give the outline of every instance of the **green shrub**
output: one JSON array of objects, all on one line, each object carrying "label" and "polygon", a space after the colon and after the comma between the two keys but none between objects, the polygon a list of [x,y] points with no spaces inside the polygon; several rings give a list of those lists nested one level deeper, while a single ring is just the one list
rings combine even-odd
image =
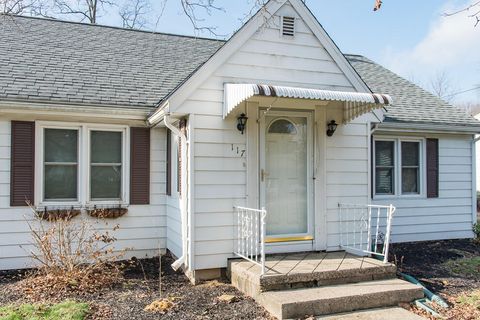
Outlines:
[{"label": "green shrub", "polygon": [[480,223],[475,223],[473,226],[473,231],[478,241],[479,239],[480,241]]}]

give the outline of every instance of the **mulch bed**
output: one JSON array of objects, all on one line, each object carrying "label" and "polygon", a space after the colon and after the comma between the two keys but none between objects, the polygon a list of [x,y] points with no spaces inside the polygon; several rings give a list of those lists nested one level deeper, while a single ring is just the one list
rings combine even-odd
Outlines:
[{"label": "mulch bed", "polygon": [[[466,258],[466,259],[480,257],[480,243],[467,239],[462,240],[456,240],[434,241],[399,244],[393,244],[391,248],[391,261],[395,261],[400,271],[413,276],[423,283],[428,289],[444,298],[451,307],[448,309],[443,309],[437,306],[433,305],[436,310],[447,319],[456,320],[480,320],[480,306],[477,301],[477,306],[469,304],[461,303],[462,299],[466,296],[480,292],[480,270],[467,274],[459,274],[452,270],[451,264]],[[404,306],[408,309],[427,318],[434,319],[426,312],[418,308],[410,306]]]},{"label": "mulch bed", "polygon": [[[55,302],[71,299],[81,302],[87,302],[91,307],[90,319],[237,319],[273,319],[263,308],[228,284],[228,280],[211,281],[194,287],[182,272],[174,272],[170,266],[173,260],[168,254],[162,258],[162,296],[160,297],[158,272],[159,268],[158,258],[152,259],[133,260],[127,263],[121,282],[94,293],[74,293],[51,296],[47,302]],[[453,307],[444,313],[448,319],[479,319],[475,316],[476,311],[456,303],[459,296],[480,289],[480,269],[478,274],[464,275],[455,274],[446,265],[446,261],[459,260],[466,257],[480,257],[480,245],[470,240],[446,240],[391,245],[391,261],[396,261],[400,271],[414,276],[430,289],[444,297]],[[0,271],[0,305],[16,303],[32,302],[20,291],[19,282],[28,275],[28,271]],[[160,298],[167,298],[173,303],[173,307],[164,313],[152,313],[144,311],[145,307]],[[412,311],[425,315],[422,311],[410,307]],[[218,297],[234,296],[224,301]]]},{"label": "mulch bed", "polygon": [[[48,302],[54,302],[67,299],[72,299],[83,302],[87,302],[91,305],[92,313],[89,319],[211,319],[272,319],[267,312],[253,301],[228,284],[227,280],[207,282],[194,287],[182,273],[173,271],[170,265],[173,261],[169,255],[162,257],[162,298],[171,298],[174,304],[173,308],[163,314],[146,312],[144,308],[154,301],[159,299],[159,281],[158,277],[159,263],[158,259],[152,259],[132,260],[124,273],[124,278],[121,283],[92,294],[87,293],[83,294],[74,293],[51,298]],[[17,282],[25,277],[25,271],[17,272],[0,272],[0,305],[29,302],[18,289]],[[217,298],[223,295],[230,295],[236,297],[231,301],[222,301]]]},{"label": "mulch bed", "polygon": [[426,285],[426,287],[435,292],[444,293],[448,295],[458,294],[470,289],[480,289],[480,269],[478,276],[455,275],[444,265],[447,261],[460,259],[464,257],[476,256],[480,256],[480,244],[468,239],[450,240],[395,244],[391,245],[391,254],[390,261],[396,261],[399,271],[412,275]]}]

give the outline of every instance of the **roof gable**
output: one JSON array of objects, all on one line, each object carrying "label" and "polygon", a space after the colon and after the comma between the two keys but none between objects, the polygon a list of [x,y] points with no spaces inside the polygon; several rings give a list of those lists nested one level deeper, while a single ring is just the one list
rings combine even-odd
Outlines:
[{"label": "roof gable", "polygon": [[[216,71],[232,58],[241,48],[251,42],[262,29],[270,23],[279,23],[274,19],[278,16],[277,12],[284,10],[293,10],[298,17],[309,31],[313,34],[321,49],[317,53],[325,52],[326,59],[332,60],[338,70],[338,74],[342,74],[347,79],[343,82],[348,84],[343,86],[343,90],[348,86],[354,91],[363,92],[370,92],[368,87],[359,76],[343,55],[335,44],[315,18],[311,12],[301,0],[271,0],[258,12],[236,33],[227,42],[224,46],[220,49],[204,64],[172,93],[167,98],[170,111],[175,112],[190,95]],[[149,118],[150,123],[155,123],[160,120],[159,116],[163,113],[162,108],[168,104],[166,100],[164,105],[160,105],[159,109]],[[311,46],[310,50],[318,50]],[[335,90],[334,86],[327,89]],[[274,43],[269,43],[273,49]]]}]

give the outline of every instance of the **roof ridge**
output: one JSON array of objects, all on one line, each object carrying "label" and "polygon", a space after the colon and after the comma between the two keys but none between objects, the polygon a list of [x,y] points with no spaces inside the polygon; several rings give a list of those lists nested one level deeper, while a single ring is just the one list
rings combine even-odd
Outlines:
[{"label": "roof ridge", "polygon": [[178,37],[196,39],[209,41],[216,42],[224,42],[229,41],[224,39],[218,39],[188,35],[181,34],[177,34],[165,32],[151,31],[146,30],[134,29],[120,27],[101,24],[93,24],[85,22],[70,21],[66,20],[59,19],[47,17],[29,16],[0,13],[0,17],[3,16],[8,16],[14,18],[38,20],[46,22],[61,23],[69,24],[80,25],[88,27],[95,27],[102,28],[115,29],[121,31],[133,32],[146,33],[157,35],[162,35]]}]

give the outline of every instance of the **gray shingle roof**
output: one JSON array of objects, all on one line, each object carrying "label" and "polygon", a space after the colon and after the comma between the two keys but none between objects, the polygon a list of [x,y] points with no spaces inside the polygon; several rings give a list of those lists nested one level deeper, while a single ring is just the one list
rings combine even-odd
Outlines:
[{"label": "gray shingle roof", "polygon": [[112,105],[132,108],[145,107],[152,107],[175,88],[220,48],[225,42],[213,40],[157,33],[127,30],[123,29],[34,18],[4,16],[0,15],[0,99],[14,99],[95,105]]},{"label": "gray shingle roof", "polygon": [[[216,52],[226,42],[216,40],[150,32],[136,31],[117,28],[26,17],[0,16],[0,99],[54,102],[93,105],[105,105],[132,108],[153,107],[171,93]],[[385,68],[364,57],[356,55],[345,55],[352,65],[373,92],[391,94],[395,104],[389,106],[385,122],[429,123],[465,126],[479,126],[480,122]]]},{"label": "gray shingle roof", "polygon": [[393,99],[393,104],[387,107],[385,122],[400,122],[433,124],[463,126],[480,126],[480,122],[475,119],[462,110],[447,103],[436,96],[425,90],[378,64],[362,56],[354,55],[346,55],[346,57],[365,82],[370,88],[374,92],[389,94]]}]

